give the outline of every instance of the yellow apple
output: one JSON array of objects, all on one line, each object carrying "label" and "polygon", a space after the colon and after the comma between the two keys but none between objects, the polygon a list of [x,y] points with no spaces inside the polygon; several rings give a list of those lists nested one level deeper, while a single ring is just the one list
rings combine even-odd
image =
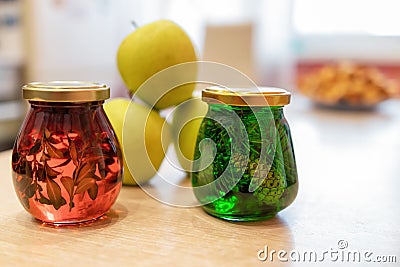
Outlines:
[{"label": "yellow apple", "polygon": [[[178,86],[183,74],[186,80],[190,80],[195,81],[197,74],[197,69],[190,67],[190,70],[179,74],[173,73],[168,77],[164,77],[165,83],[161,82],[138,91],[138,88],[147,80],[155,74],[177,64],[196,61],[197,59],[194,47],[189,37],[183,29],[175,23],[169,20],[158,20],[138,28],[127,36],[122,42],[119,47],[117,57],[117,63],[119,71],[123,79],[131,94],[135,94],[150,106],[158,109],[162,109],[176,105],[190,98],[196,84],[187,84]],[[177,82],[173,88],[168,88],[167,84],[172,84],[175,78]]]},{"label": "yellow apple", "polygon": [[184,102],[176,107],[173,112],[171,126],[172,139],[173,141],[178,160],[181,166],[185,171],[190,172],[191,170],[191,161],[193,161],[196,142],[199,129],[204,116],[206,115],[208,109],[208,105],[199,98],[194,98]]},{"label": "yellow apple", "polygon": [[117,138],[120,142],[124,158],[124,176],[123,183],[131,185],[143,184],[152,178],[157,172],[165,156],[165,153],[171,139],[169,126],[163,118],[155,111],[144,105],[132,101],[128,99],[120,98],[116,98],[109,101],[104,104],[104,109],[115,131]]}]

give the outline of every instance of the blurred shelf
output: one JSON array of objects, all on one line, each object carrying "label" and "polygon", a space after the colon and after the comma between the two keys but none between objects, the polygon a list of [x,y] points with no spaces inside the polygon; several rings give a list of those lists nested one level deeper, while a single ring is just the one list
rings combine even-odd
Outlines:
[{"label": "blurred shelf", "polygon": [[0,151],[11,148],[12,145],[18,132],[24,116],[26,109],[25,104],[21,101],[16,100],[14,101],[8,101],[0,102]]}]

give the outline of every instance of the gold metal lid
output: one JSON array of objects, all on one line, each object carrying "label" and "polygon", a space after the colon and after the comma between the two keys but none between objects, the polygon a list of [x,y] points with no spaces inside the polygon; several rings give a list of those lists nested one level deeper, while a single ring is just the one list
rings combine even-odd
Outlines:
[{"label": "gold metal lid", "polygon": [[212,87],[202,90],[202,97],[203,101],[213,104],[225,104],[235,106],[283,106],[289,104],[291,96],[290,92],[280,88],[270,87],[239,88]]},{"label": "gold metal lid", "polygon": [[72,81],[51,81],[49,82],[36,82],[30,83],[22,87],[23,94],[23,98],[29,100],[35,101],[54,102],[83,102],[100,101],[108,99],[110,96],[110,88],[104,84],[88,82]]}]

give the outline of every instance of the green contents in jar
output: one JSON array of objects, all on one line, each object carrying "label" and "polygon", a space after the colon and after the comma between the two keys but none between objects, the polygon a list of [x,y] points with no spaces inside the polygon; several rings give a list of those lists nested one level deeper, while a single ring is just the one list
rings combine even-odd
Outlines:
[{"label": "green contents in jar", "polygon": [[[216,217],[237,221],[246,221],[259,220],[271,217],[292,203],[298,190],[296,165],[289,127],[284,115],[282,106],[264,106],[260,107],[234,106],[223,104],[210,104],[208,113],[201,125],[198,136],[192,175],[192,183],[195,195],[203,206],[205,211]],[[215,146],[207,149],[201,149],[201,141],[212,139]],[[245,131],[240,131],[237,121],[233,120],[232,113],[236,114],[244,127]],[[212,162],[208,167],[200,166],[204,162]],[[206,186],[206,191],[196,190]]]}]

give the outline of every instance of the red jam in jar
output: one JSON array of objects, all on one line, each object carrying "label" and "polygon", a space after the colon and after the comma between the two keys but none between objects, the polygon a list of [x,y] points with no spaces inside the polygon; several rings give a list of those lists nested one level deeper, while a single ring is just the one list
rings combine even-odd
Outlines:
[{"label": "red jam in jar", "polygon": [[30,83],[22,88],[24,98],[28,100],[31,108],[28,112],[15,142],[12,157],[12,169],[14,186],[16,193],[24,208],[34,217],[43,222],[53,224],[73,224],[95,220],[103,215],[111,208],[117,197],[122,185],[122,176],[123,166],[121,153],[117,139],[104,111],[102,104],[109,96],[109,87],[102,84],[71,81],[56,81],[43,83]]}]

